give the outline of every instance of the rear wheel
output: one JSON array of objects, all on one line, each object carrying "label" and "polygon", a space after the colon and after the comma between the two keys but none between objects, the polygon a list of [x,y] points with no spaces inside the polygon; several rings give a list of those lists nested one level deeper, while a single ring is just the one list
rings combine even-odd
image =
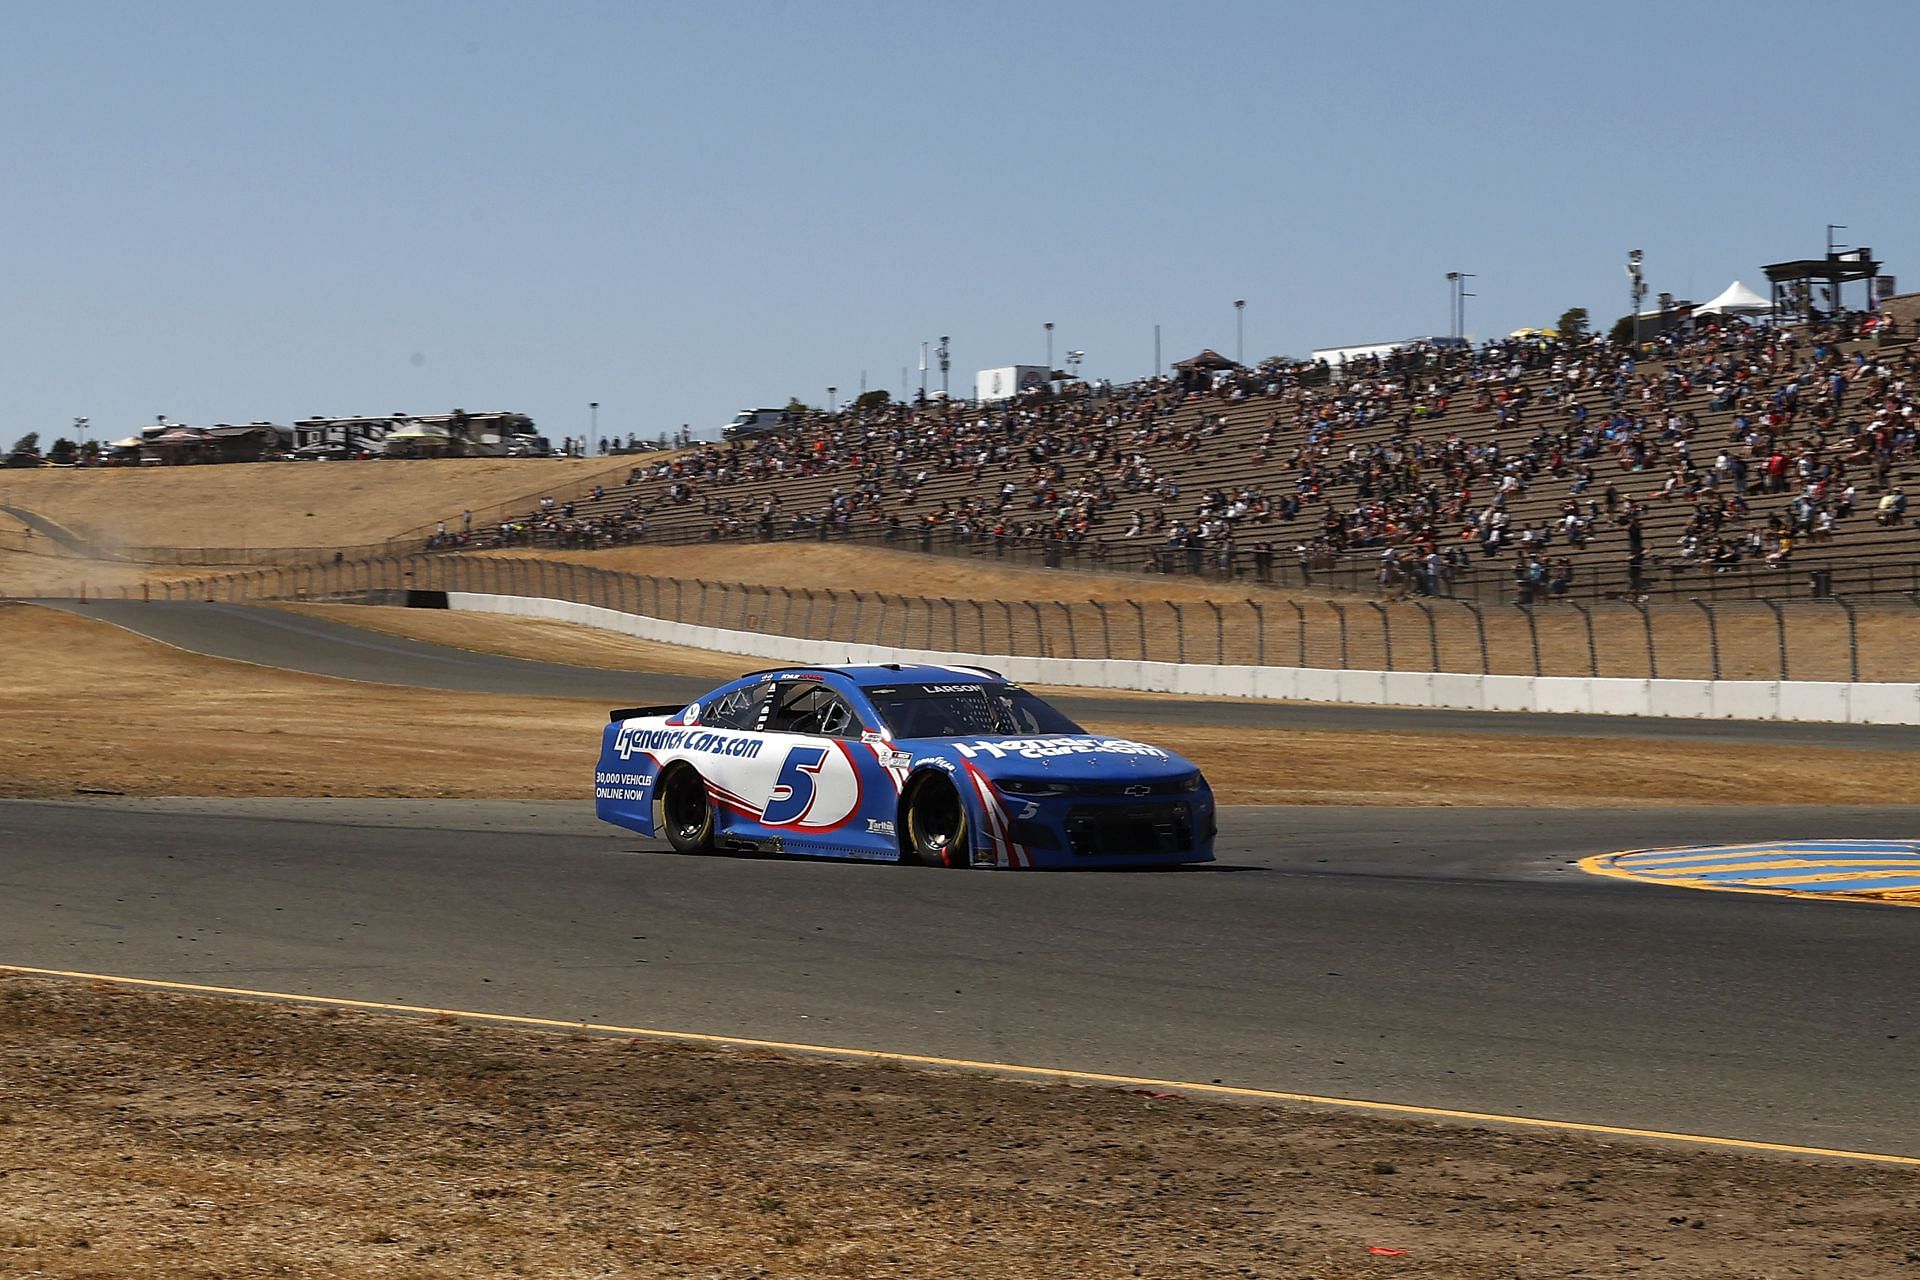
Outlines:
[{"label": "rear wheel", "polygon": [[956,788],[947,778],[935,776],[928,779],[915,788],[906,807],[905,820],[907,855],[912,861],[931,866],[966,867],[970,861],[967,814]]},{"label": "rear wheel", "polygon": [[671,845],[679,853],[702,854],[711,852],[714,847],[714,812],[705,781],[691,765],[674,769],[662,782],[660,791],[663,832]]}]

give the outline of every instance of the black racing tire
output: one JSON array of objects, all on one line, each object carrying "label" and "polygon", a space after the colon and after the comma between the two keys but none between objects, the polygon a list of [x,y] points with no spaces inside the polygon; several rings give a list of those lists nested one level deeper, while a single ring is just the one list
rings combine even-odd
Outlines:
[{"label": "black racing tire", "polygon": [[903,812],[905,859],[922,865],[963,868],[971,864],[971,852],[966,807],[953,783],[943,776],[933,775],[918,783],[911,793]]},{"label": "black racing tire", "polygon": [[713,805],[704,779],[694,767],[683,764],[669,771],[660,783],[661,831],[675,851],[685,854],[704,854],[712,852],[715,846],[715,818]]}]

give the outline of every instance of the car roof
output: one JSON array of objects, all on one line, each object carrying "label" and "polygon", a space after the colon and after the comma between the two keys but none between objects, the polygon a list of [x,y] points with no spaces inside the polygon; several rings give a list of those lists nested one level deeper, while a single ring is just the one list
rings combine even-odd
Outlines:
[{"label": "car roof", "polygon": [[985,667],[924,664],[795,664],[746,673],[741,679],[788,673],[796,674],[840,675],[858,687],[892,686],[901,684],[1002,682],[1006,678],[996,671]]}]

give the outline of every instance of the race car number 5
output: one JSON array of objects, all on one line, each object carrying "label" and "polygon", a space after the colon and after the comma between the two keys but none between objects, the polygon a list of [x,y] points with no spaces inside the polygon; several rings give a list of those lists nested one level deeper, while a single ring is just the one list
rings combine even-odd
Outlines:
[{"label": "race car number 5", "polygon": [[805,815],[815,798],[818,777],[824,766],[829,749],[815,746],[796,746],[790,750],[780,769],[762,819],[766,825],[777,826],[795,823]]}]

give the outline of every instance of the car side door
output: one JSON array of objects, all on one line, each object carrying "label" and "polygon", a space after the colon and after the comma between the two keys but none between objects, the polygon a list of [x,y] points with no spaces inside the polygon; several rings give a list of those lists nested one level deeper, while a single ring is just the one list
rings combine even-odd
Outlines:
[{"label": "car side door", "polygon": [[821,680],[778,681],[765,709],[764,730],[778,764],[760,822],[796,852],[868,859],[898,856],[893,827],[896,793],[865,740],[874,736],[874,727],[865,723],[852,697]]}]

